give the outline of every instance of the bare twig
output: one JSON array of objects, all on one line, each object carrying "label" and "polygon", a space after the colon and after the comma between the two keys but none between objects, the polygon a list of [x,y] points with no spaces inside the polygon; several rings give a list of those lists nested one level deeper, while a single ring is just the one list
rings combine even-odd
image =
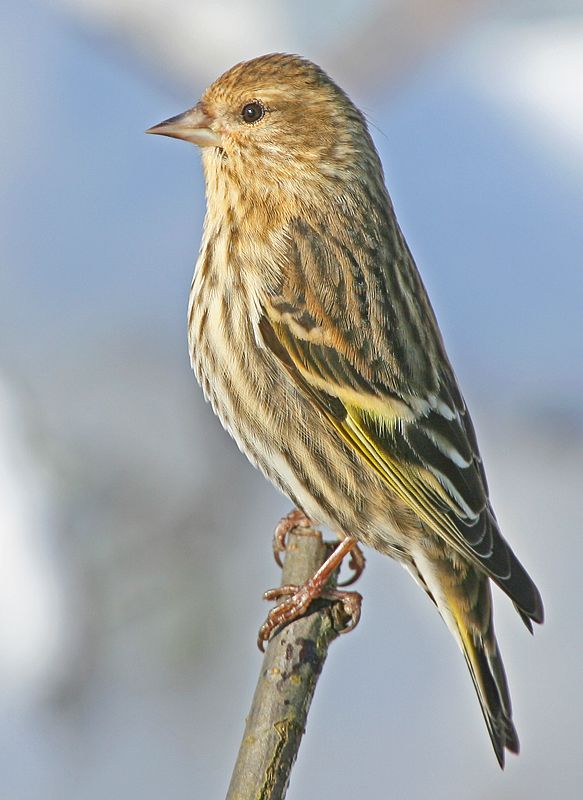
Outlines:
[{"label": "bare twig", "polygon": [[[345,628],[349,620],[342,604],[325,601],[315,601],[306,615],[286,626],[271,639],[266,651],[226,800],[282,800],[287,790],[291,769],[296,758],[316,684],[325,661],[329,645]],[[320,532],[312,529],[297,529],[289,534],[282,577],[282,584],[303,584],[325,560],[335,546],[323,542]]]}]

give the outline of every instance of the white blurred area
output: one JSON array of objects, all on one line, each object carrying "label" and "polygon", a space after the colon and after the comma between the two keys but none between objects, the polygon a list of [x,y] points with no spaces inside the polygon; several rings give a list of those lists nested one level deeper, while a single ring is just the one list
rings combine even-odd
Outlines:
[{"label": "white blurred area", "polygon": [[499,773],[462,658],[425,597],[400,567],[372,553],[359,588],[365,597],[361,626],[333,646],[315,700],[287,797],[363,797],[531,800],[580,797],[583,775],[579,730],[583,711],[580,576],[583,553],[583,413],[579,399],[583,391],[583,111],[583,8],[581,2],[528,0],[505,3],[434,0],[215,3],[178,0],[5,0],[0,29],[0,92],[10,124],[0,126],[0,604],[0,799],[10,800],[89,800],[100,798],[224,797],[260,663],[254,635],[265,613],[261,592],[279,580],[269,546],[273,525],[289,506],[246,462],[205,406],[187,363],[185,323],[187,294],[205,207],[198,155],[186,146],[142,135],[144,128],[193,104],[209,80],[242,58],[276,50],[302,52],[323,65],[366,111],[384,163],[393,201],[428,287],[477,427],[495,506],[505,534],[543,591],[549,621],[529,638],[506,598],[496,593],[497,631],[507,667],[523,753]]},{"label": "white blurred area", "polygon": [[372,79],[377,68],[383,71],[383,84],[396,82],[429,50],[435,49],[441,41],[450,39],[454,30],[479,11],[492,5],[492,0],[438,0],[367,0],[357,3],[352,0],[323,0],[315,14],[311,2],[303,0],[293,3],[254,0],[250,3],[242,3],[237,0],[204,0],[194,3],[187,0],[123,0],[48,0],[58,7],[64,7],[98,35],[123,42],[123,46],[145,64],[155,65],[157,71],[174,83],[189,87],[195,75],[205,82],[211,81],[236,61],[275,51],[308,53],[314,49],[325,55],[329,70],[340,77],[351,77],[355,83]]},{"label": "white blurred area", "polygon": [[545,19],[512,25],[497,24],[484,31],[479,42],[468,55],[473,83],[478,83],[489,100],[498,105],[519,124],[530,131],[530,135],[536,144],[545,149],[548,157],[579,173],[583,167],[583,26],[583,18]]},{"label": "white blurred area", "polygon": [[20,704],[42,701],[54,687],[64,660],[66,644],[65,619],[63,604],[65,587],[54,552],[55,518],[50,474],[31,444],[31,438],[24,429],[23,418],[17,396],[11,395],[6,380],[0,379],[0,483],[2,500],[0,504],[0,645],[0,705],[5,702]]}]

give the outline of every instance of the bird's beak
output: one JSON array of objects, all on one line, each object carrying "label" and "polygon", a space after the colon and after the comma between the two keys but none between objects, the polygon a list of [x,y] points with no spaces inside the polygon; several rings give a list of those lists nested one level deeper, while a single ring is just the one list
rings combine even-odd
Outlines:
[{"label": "bird's beak", "polygon": [[221,136],[211,129],[212,118],[206,113],[199,104],[181,114],[168,119],[148,129],[145,133],[163,135],[184,140],[195,144],[201,147],[222,147]]}]

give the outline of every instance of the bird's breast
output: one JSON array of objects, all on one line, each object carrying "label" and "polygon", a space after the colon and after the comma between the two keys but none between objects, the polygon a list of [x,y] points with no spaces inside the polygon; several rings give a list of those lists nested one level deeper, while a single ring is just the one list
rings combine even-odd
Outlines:
[{"label": "bird's breast", "polygon": [[272,352],[264,346],[259,331],[263,289],[252,264],[246,269],[239,263],[232,263],[233,253],[220,242],[209,246],[203,242],[190,295],[188,319],[189,352],[193,369],[207,399],[223,425],[252,463],[299,507],[311,517],[337,530],[354,532],[360,539],[381,549],[389,546],[386,532],[391,526],[391,511],[387,509],[386,489],[374,474],[363,476],[363,466],[356,454],[335,435],[320,412],[300,390]]},{"label": "bird's breast", "polygon": [[264,347],[259,332],[259,322],[262,306],[261,294],[264,289],[255,259],[246,264],[234,243],[219,232],[212,235],[206,231],[196,268],[189,300],[188,323],[189,350],[192,366],[206,397],[223,424],[249,456],[250,442],[264,429],[291,434],[301,414],[300,401],[294,385],[281,371],[275,357]]}]

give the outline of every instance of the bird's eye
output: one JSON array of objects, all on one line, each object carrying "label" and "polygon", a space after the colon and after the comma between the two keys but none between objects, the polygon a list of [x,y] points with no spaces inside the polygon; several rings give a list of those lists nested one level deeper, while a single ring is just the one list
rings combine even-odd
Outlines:
[{"label": "bird's eye", "polygon": [[258,101],[253,101],[245,105],[242,110],[242,117],[245,123],[250,124],[258,122],[265,114],[265,107]]}]

